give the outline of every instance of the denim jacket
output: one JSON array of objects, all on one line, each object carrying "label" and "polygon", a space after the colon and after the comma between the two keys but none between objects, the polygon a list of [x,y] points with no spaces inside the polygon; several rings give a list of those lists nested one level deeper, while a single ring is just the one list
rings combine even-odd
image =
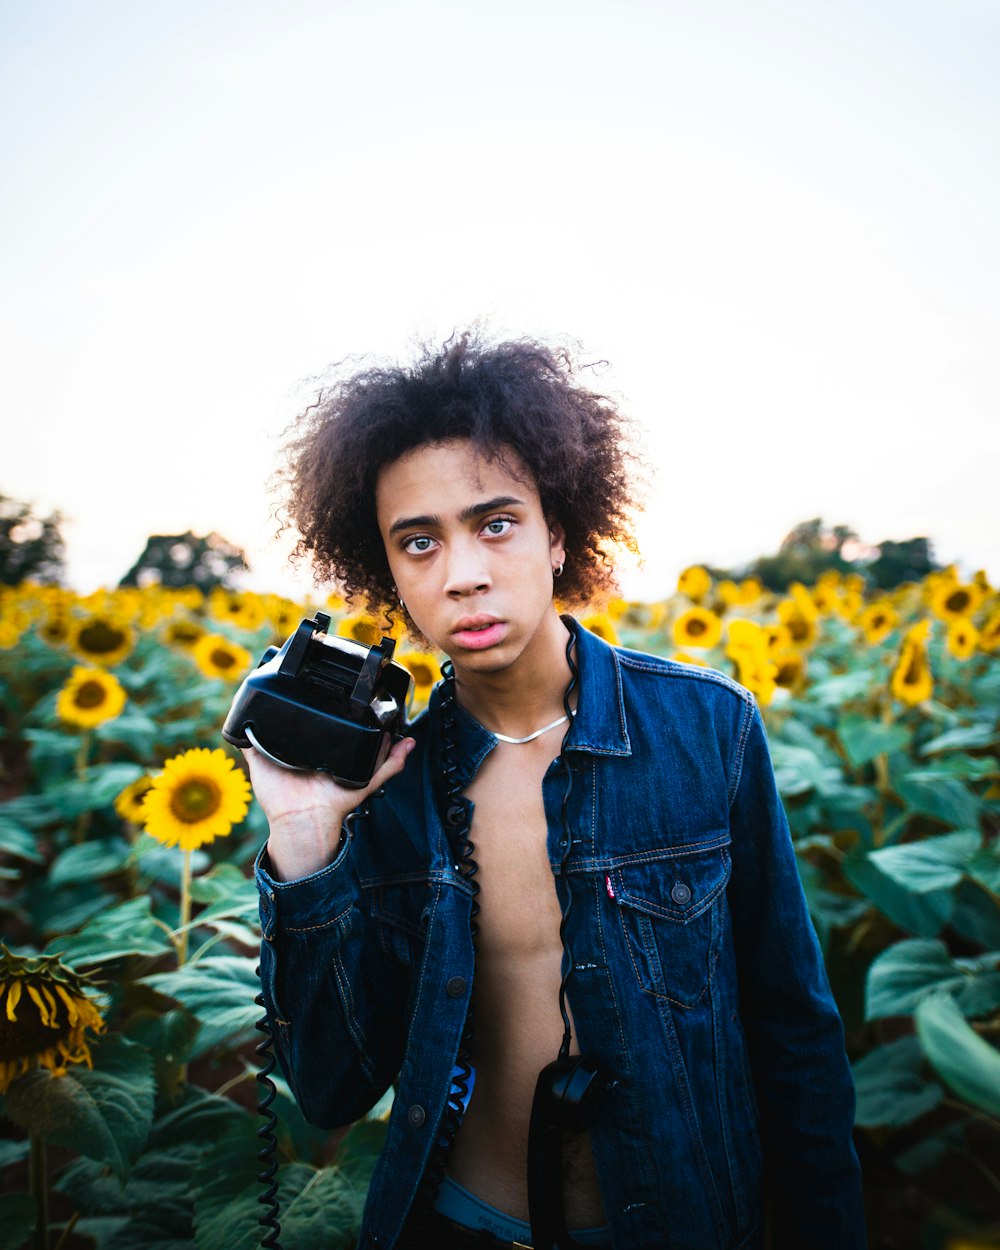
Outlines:
[{"label": "denim jacket", "polygon": [[[565,618],[576,633],[580,684],[578,709],[565,745],[572,779],[564,823],[562,805],[566,777],[560,758],[542,780],[549,854],[573,963],[567,992],[581,1052],[600,1059],[614,1079],[590,1131],[603,1199],[615,1246],[628,1250],[760,1250],[765,1206],[769,1206],[773,1250],[862,1250],[865,1240],[859,1164],[852,1141],[854,1092],[839,1018],[805,900],[758,708],[747,690],[720,672],[614,647]],[[470,886],[460,873],[440,815],[440,691],[433,691],[428,711],[411,726],[417,745],[404,768],[355,820],[334,862],[306,879],[279,883],[267,873],[266,847],[255,864],[263,936],[260,972],[281,1066],[307,1118],[330,1129],[356,1120],[394,1085],[387,1136],[371,1182],[359,1245],[389,1250],[400,1235],[441,1123],[471,992]],[[459,781],[466,786],[497,740],[459,707]]]}]

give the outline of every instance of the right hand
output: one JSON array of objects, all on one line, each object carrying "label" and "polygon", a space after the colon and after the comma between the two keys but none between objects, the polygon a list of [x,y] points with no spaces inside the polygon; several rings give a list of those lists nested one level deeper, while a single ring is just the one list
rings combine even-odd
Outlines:
[{"label": "right hand", "polygon": [[403,768],[406,758],[416,742],[411,737],[395,743],[366,788],[353,789],[340,786],[327,774],[315,771],[303,772],[282,768],[251,747],[243,748],[254,793],[266,815],[269,825],[268,856],[272,873],[279,880],[294,880],[311,874],[326,866],[335,856],[340,843],[342,824],[347,815]]}]

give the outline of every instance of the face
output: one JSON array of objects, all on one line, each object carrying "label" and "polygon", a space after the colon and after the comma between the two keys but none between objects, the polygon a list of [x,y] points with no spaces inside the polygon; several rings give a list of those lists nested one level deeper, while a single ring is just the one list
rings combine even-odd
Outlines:
[{"label": "face", "polygon": [[509,452],[510,469],[481,458],[466,439],[420,447],[382,469],[375,490],[378,522],[397,589],[414,623],[433,645],[450,656],[457,670],[489,672],[506,668],[527,651],[543,646],[550,632],[554,639],[562,627],[553,609],[553,567],[564,561],[563,531],[545,520],[536,485],[516,454]]}]

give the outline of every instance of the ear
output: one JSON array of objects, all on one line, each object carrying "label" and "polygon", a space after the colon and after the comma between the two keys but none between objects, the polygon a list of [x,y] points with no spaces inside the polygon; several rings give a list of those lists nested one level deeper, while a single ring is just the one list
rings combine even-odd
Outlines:
[{"label": "ear", "polygon": [[555,521],[549,524],[550,542],[550,552],[553,564],[564,564],[566,555],[565,546],[565,532],[562,526]]}]

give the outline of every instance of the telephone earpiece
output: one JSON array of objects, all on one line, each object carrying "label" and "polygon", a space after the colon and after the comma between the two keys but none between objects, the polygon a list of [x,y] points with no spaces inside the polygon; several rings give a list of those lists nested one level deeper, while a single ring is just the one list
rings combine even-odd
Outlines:
[{"label": "telephone earpiece", "polygon": [[607,1072],[597,1060],[584,1056],[561,1056],[541,1070],[537,1080],[529,1127],[528,1152],[528,1203],[534,1250],[572,1250],[577,1244],[571,1238],[566,1227],[563,1191],[562,1142],[564,1132],[580,1132],[591,1123],[609,1083]]}]

